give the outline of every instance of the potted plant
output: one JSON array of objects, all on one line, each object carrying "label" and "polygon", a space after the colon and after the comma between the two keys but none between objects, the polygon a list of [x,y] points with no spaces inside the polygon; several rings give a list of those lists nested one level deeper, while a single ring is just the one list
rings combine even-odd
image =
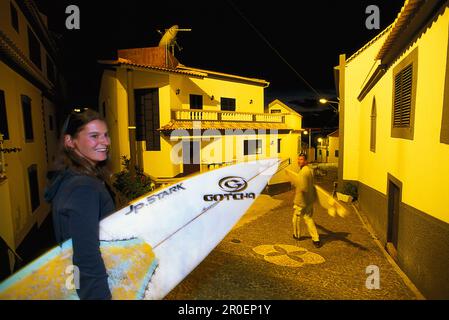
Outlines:
[{"label": "potted plant", "polygon": [[337,199],[342,201],[348,203],[352,202],[355,198],[356,200],[358,196],[357,186],[355,184],[348,182],[346,182],[343,187],[338,191],[337,192]]},{"label": "potted plant", "polygon": [[118,173],[114,174],[114,181],[113,185],[120,194],[119,196],[125,199],[126,202],[128,202],[155,189],[155,184],[149,177],[144,174],[143,170],[136,166],[136,173],[134,177],[130,174],[130,160],[126,156],[122,156],[121,158],[124,169]]}]

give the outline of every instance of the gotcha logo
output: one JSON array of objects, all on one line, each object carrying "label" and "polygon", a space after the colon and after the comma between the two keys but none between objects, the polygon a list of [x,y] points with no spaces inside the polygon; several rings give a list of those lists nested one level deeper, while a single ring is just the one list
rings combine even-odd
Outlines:
[{"label": "gotcha logo", "polygon": [[230,176],[232,177],[226,177],[221,179],[218,184],[221,190],[225,191],[226,192],[237,192],[245,190],[247,187],[247,183],[243,178],[235,176]]},{"label": "gotcha logo", "polygon": [[235,176],[230,176],[221,179],[218,183],[219,188],[227,193],[219,194],[207,194],[203,196],[203,200],[208,202],[213,201],[234,200],[255,199],[255,193],[251,192],[247,193],[240,192],[247,188],[248,184],[245,179]]}]

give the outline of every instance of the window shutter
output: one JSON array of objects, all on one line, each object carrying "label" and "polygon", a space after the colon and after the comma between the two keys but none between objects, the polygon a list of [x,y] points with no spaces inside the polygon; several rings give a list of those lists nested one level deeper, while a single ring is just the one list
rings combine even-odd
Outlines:
[{"label": "window shutter", "polygon": [[394,108],[393,127],[398,128],[409,128],[411,124],[411,114],[412,92],[413,66],[412,63],[406,67],[406,68],[396,75],[395,79],[394,100]]},{"label": "window shutter", "polygon": [[158,88],[152,88],[150,89],[137,89],[134,91],[135,97],[135,114],[136,136],[136,141],[146,141],[146,151],[160,151],[160,132],[157,130],[160,124]]},{"label": "window shutter", "polygon": [[40,69],[42,69],[41,58],[41,52],[40,43],[38,39],[30,28],[28,28],[28,36],[29,54],[30,60]]},{"label": "window shutter", "polygon": [[25,141],[28,142],[33,142],[34,138],[33,126],[32,115],[32,111],[31,100],[28,96],[24,95],[21,95],[22,109],[24,126],[25,134]]}]

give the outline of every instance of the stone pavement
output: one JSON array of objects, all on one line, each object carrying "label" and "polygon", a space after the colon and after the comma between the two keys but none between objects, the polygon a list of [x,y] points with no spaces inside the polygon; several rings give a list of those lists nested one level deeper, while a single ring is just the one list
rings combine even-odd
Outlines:
[{"label": "stone pavement", "polygon": [[[352,207],[347,206],[351,213],[345,218],[329,216],[324,209],[316,206],[314,217],[323,245],[319,250],[314,247],[303,222],[305,233],[299,241],[292,238],[292,205],[294,189],[275,196],[261,195],[236,226],[197,268],[165,298],[171,300],[186,299],[193,300],[197,299],[250,300],[254,299],[293,300],[339,300],[343,299],[370,300],[414,300],[420,296],[408,287],[373,239]],[[378,282],[373,278],[375,269],[379,272]]]}]

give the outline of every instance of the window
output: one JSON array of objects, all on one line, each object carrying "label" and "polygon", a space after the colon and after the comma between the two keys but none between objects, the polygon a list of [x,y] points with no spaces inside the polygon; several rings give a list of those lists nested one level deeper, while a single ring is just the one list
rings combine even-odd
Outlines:
[{"label": "window", "polygon": [[6,107],[4,91],[0,90],[0,133],[4,135],[3,139],[5,140],[9,140],[9,134],[7,118]]},{"label": "window", "polygon": [[136,141],[146,141],[146,151],[161,151],[160,136],[158,129],[160,125],[159,105],[158,88],[153,88],[151,89],[135,89],[135,114],[136,136]]},{"label": "window", "polygon": [[28,28],[28,36],[29,54],[31,61],[40,69],[42,68],[41,63],[41,50],[39,41],[30,28]]},{"label": "window", "polygon": [[19,33],[19,22],[17,9],[15,7],[12,3],[11,1],[10,3],[10,7],[11,23],[14,29]]},{"label": "window", "polygon": [[271,109],[270,113],[281,113],[281,110],[279,109]]},{"label": "window", "polygon": [[256,139],[258,140],[244,140],[244,155],[249,155],[262,154],[262,140],[260,139]]},{"label": "window", "polygon": [[277,148],[277,153],[281,153],[281,139],[276,140],[278,141]]},{"label": "window", "polygon": [[190,109],[202,109],[203,107],[203,99],[202,95],[198,95],[190,94]]},{"label": "window", "polygon": [[339,156],[339,150],[335,150],[335,152],[334,154],[336,155],[334,156],[338,158]]},{"label": "window", "polygon": [[232,98],[223,98],[222,96],[221,101],[221,110],[226,111],[235,111],[236,109],[236,99]]},{"label": "window", "polygon": [[418,52],[416,48],[393,69],[393,97],[392,120],[392,125],[391,136],[395,138],[400,138],[413,140],[414,132],[414,114],[416,89],[417,67],[417,56]]},{"label": "window", "polygon": [[47,54],[46,58],[47,74],[47,79],[53,83],[54,85],[55,83],[55,68],[53,63],[49,56]]},{"label": "window", "polygon": [[397,128],[405,127],[410,128],[411,103],[412,87],[413,65],[411,64],[395,76],[394,101],[394,115],[393,126]]},{"label": "window", "polygon": [[22,95],[21,97],[24,126],[25,134],[25,141],[28,142],[33,142],[34,138],[32,121],[32,117],[31,100],[28,96]]},{"label": "window", "polygon": [[376,124],[377,114],[376,101],[374,97],[373,100],[371,111],[371,113],[370,120],[371,118],[370,129],[370,151],[375,152],[376,150]]},{"label": "window", "polygon": [[40,204],[39,188],[38,177],[37,166],[38,165],[34,164],[29,167],[28,168],[28,180],[29,184],[30,196],[32,212],[33,212],[38,208]]}]

